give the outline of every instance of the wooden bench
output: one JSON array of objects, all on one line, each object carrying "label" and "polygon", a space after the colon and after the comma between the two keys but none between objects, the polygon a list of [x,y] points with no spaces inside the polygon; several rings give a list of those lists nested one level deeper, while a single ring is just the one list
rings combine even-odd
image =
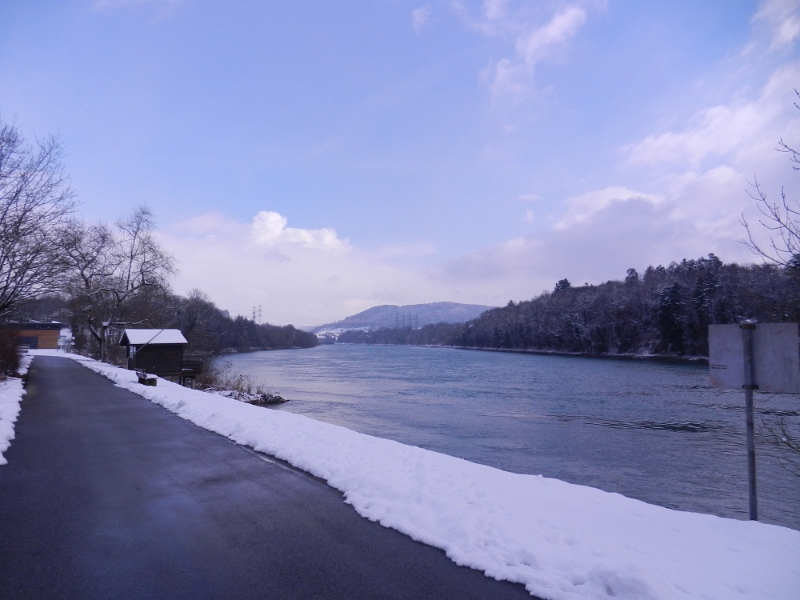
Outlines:
[{"label": "wooden bench", "polygon": [[138,379],[138,383],[148,386],[157,386],[157,376],[146,373],[145,371],[140,369],[135,369]]}]

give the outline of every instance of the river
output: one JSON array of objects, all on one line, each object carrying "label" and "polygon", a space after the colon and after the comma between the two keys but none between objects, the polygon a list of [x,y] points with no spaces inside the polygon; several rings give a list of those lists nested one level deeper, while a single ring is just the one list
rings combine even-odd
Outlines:
[{"label": "river", "polygon": [[[621,494],[666,507],[743,519],[748,515],[743,392],[709,388],[707,366],[638,361],[398,346],[323,345],[312,349],[262,352],[224,356],[231,368],[291,400],[278,408],[356,430],[518,473],[538,474]],[[759,520],[800,529],[800,477],[782,468],[772,447],[758,444]],[[756,394],[756,407],[760,419],[780,413],[797,422],[800,417],[799,397]]]}]

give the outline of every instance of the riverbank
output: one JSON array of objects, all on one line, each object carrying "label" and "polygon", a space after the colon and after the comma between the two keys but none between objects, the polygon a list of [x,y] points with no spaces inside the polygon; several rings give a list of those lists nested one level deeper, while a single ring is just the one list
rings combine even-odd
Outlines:
[{"label": "riverbank", "polygon": [[456,563],[473,567],[495,578],[524,583],[529,592],[548,599],[595,598],[611,595],[633,599],[703,598],[724,600],[733,597],[758,599],[790,597],[800,586],[800,532],[788,528],[668,509],[615,494],[539,476],[510,473],[434,452],[367,435],[285,411],[266,410],[226,398],[184,388],[160,379],[156,388],[138,385],[134,373],[74,356],[82,364],[188,420],[246,446],[284,460],[321,478],[340,491],[359,514],[443,550]]},{"label": "riverbank", "polygon": [[447,346],[456,349],[496,352],[502,352],[554,356],[574,357],[604,359],[639,361],[648,361],[675,364],[709,365],[708,357],[702,356],[689,356],[629,353],[617,354],[575,353],[544,350],[526,349],[490,348],[484,347]]},{"label": "riverbank", "polygon": [[625,353],[618,354],[578,353],[547,350],[507,348],[479,347],[448,345],[422,344],[365,344],[344,342],[340,345],[379,346],[408,346],[430,348],[447,348],[451,349],[538,355],[606,359],[640,361],[649,361],[674,364],[708,365],[708,356],[692,356],[649,354]]},{"label": "riverbank", "polygon": [[[747,518],[746,456],[741,393],[709,387],[707,366],[646,360],[609,360],[500,352],[473,352],[441,347],[354,345],[336,344],[302,352],[259,353],[229,358],[234,371],[268,383],[292,401],[280,409],[287,411],[512,472],[542,475],[621,494],[665,507],[735,518]],[[795,503],[799,480],[783,467],[774,447],[758,442],[760,517],[766,522],[800,529],[800,510]],[[779,413],[795,424],[800,416],[795,398],[756,393],[757,418],[770,421]]]}]

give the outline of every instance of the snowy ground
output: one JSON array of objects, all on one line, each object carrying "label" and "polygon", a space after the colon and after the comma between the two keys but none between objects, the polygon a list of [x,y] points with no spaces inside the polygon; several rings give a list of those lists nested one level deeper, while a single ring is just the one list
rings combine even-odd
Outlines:
[{"label": "snowy ground", "polygon": [[[20,410],[20,403],[25,392],[21,379],[15,378],[9,378],[4,381],[0,381],[0,466],[8,463],[3,455],[14,438],[14,426]],[[27,353],[21,360],[19,371],[20,376],[26,374],[33,357]]]},{"label": "snowy ground", "polygon": [[454,562],[480,570],[492,577],[523,583],[531,593],[552,600],[609,598],[630,599],[800,599],[800,532],[788,528],[666,509],[622,496],[539,476],[514,474],[399,443],[362,434],[291,413],[266,409],[159,380],[156,388],[138,385],[135,373],[73,355],[66,355],[124,387],[207,429],[262,452],[276,456],[323,479],[341,491],[359,514],[428,544],[444,549]]}]

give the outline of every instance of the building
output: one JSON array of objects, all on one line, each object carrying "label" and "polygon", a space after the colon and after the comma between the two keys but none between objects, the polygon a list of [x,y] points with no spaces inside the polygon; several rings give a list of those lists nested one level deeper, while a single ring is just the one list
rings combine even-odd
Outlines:
[{"label": "building", "polygon": [[127,347],[128,368],[139,370],[162,377],[175,380],[182,383],[184,355],[185,348],[188,343],[179,329],[124,329],[118,345]]},{"label": "building", "polygon": [[57,322],[24,322],[26,323],[13,324],[8,327],[12,327],[18,331],[18,344],[27,346],[32,349],[58,349],[61,330],[65,326],[61,323]]}]

